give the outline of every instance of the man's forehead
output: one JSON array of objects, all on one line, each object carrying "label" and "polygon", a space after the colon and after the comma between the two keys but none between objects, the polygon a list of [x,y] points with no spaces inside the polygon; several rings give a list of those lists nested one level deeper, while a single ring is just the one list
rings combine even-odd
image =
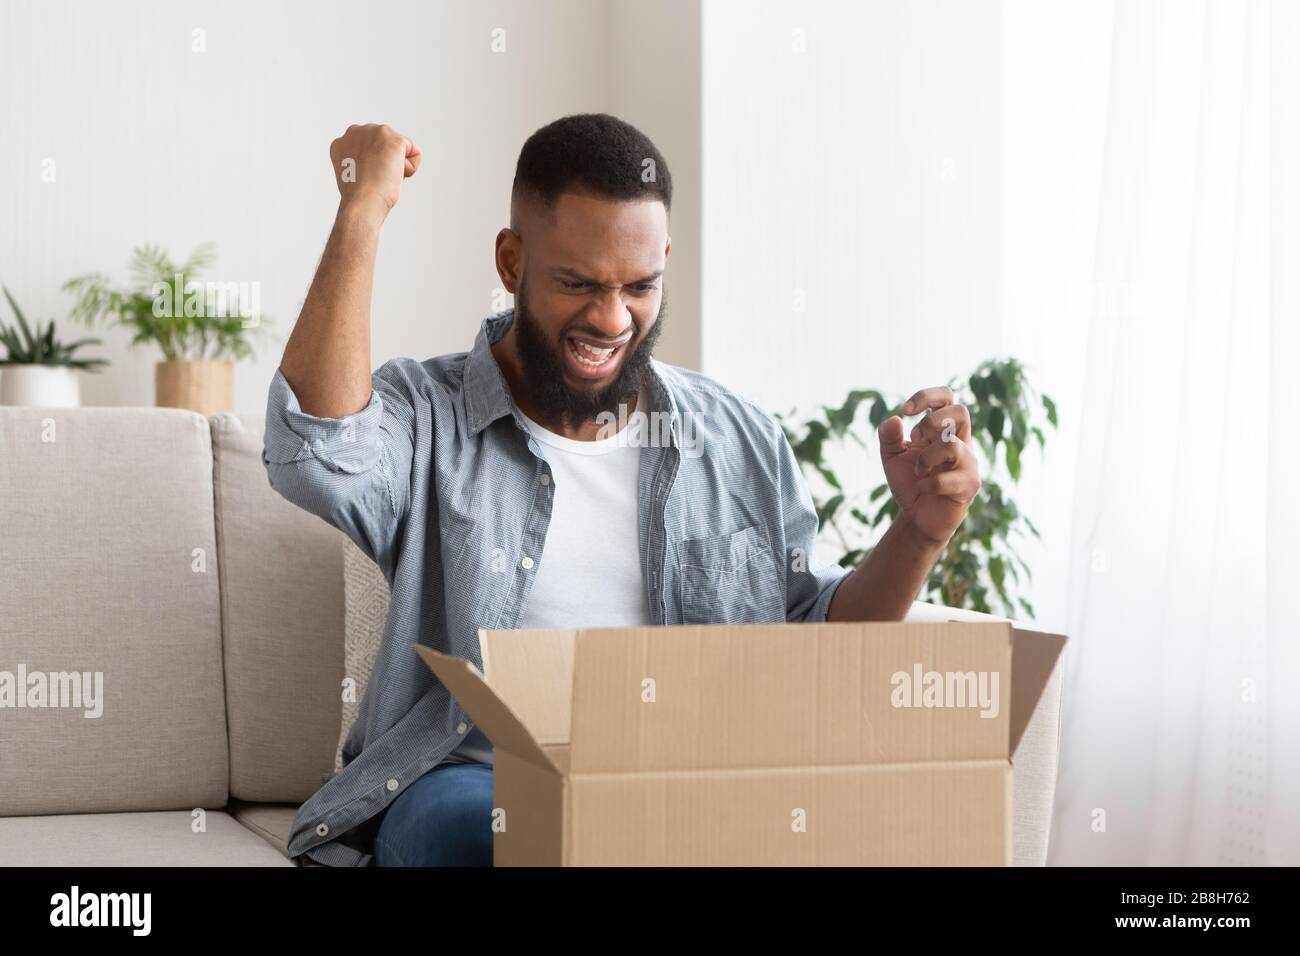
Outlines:
[{"label": "man's forehead", "polygon": [[527,242],[529,231],[541,231],[550,239],[567,237],[580,241],[598,237],[603,241],[616,240],[639,242],[662,242],[667,236],[667,214],[662,202],[655,200],[620,200],[579,192],[564,192],[549,206],[536,197],[515,204],[513,211],[518,219],[521,233]]},{"label": "man's forehead", "polygon": [[543,271],[614,283],[643,280],[662,270],[665,262],[664,250],[667,234],[662,204],[657,202],[626,202],[565,194],[558,199],[545,220],[536,220],[522,232],[528,254]]}]

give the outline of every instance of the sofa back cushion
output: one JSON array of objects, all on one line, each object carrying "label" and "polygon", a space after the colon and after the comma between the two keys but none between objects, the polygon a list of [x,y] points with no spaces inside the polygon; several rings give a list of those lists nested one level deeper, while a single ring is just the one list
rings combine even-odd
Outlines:
[{"label": "sofa back cushion", "polygon": [[222,621],[230,743],[230,790],[232,797],[251,802],[303,802],[320,787],[323,775],[334,769],[342,705],[344,615],[342,533],[281,498],[270,486],[261,458],[263,417],[224,414],[210,419],[214,458],[216,528],[221,576]]},{"label": "sofa back cushion", "polygon": [[228,760],[209,426],[200,415],[177,410],[121,408],[35,409],[4,407],[0,417],[0,816],[223,807],[227,800]]}]

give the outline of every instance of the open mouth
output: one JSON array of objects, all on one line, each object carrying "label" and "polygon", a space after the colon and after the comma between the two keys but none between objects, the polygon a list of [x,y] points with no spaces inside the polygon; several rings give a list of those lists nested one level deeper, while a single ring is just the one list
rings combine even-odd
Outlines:
[{"label": "open mouth", "polygon": [[569,337],[566,341],[565,351],[570,369],[577,376],[588,379],[604,378],[616,368],[625,346],[626,342],[615,345],[604,345],[592,340]]}]

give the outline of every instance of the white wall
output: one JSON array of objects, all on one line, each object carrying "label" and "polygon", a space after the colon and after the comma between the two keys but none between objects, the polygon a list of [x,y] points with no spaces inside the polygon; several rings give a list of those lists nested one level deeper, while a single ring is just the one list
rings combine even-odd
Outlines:
[{"label": "white wall", "polygon": [[[493,239],[508,219],[509,189],[519,148],[531,131],[566,113],[620,108],[622,117],[664,137],[670,164],[678,151],[685,157],[677,179],[682,239],[672,255],[673,328],[663,339],[664,357],[691,364],[698,351],[698,261],[690,223],[698,187],[689,170],[698,155],[698,127],[674,124],[675,111],[689,98],[691,57],[698,73],[698,29],[683,3],[668,24],[686,30],[687,71],[665,99],[657,100],[640,71],[656,72],[629,12],[611,14],[600,0],[488,2],[164,2],[98,3],[93,0],[11,1],[0,7],[0,275],[30,317],[61,319],[64,337],[87,335],[65,319],[73,299],[58,288],[81,271],[104,271],[123,280],[131,247],[152,240],[180,256],[205,239],[218,243],[219,260],[210,278],[261,283],[261,308],[281,338],[236,370],[236,409],[257,412],[321,252],[337,201],[326,149],[350,122],[388,122],[421,143],[425,161],[385,227],[375,280],[373,348],[375,365],[398,354],[422,357],[469,348],[480,319],[494,307]],[[126,334],[108,332],[106,354],[113,368],[82,381],[85,404],[153,404],[154,348],[128,349]],[[506,53],[491,52],[491,30],[505,28]],[[55,160],[56,182],[41,182],[44,159]],[[192,50],[194,29],[205,30],[206,53]]]},{"label": "white wall", "polygon": [[667,307],[663,334],[656,348],[656,356],[669,363],[697,369],[701,361],[701,160],[701,13],[699,0],[659,0],[651,8],[639,0],[611,0],[608,6],[608,39],[607,82],[609,111],[633,123],[654,141],[670,166],[675,186],[670,224],[672,246],[663,282]]},{"label": "white wall", "polygon": [[[940,380],[986,356],[1000,329],[997,2],[825,3],[707,1],[705,5],[705,369],[771,407],[840,399],[852,388],[872,383],[896,390]],[[806,311],[795,310],[802,290]]]}]

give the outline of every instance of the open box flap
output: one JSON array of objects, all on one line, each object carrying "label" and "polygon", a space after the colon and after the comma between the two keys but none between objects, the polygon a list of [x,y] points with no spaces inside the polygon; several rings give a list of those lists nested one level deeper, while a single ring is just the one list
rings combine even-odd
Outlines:
[{"label": "open box flap", "polygon": [[556,773],[560,772],[522,722],[498,696],[473,664],[464,658],[443,654],[421,645],[413,645],[416,652],[471,716],[482,728],[494,747],[509,751],[524,760]]},{"label": "open box flap", "polygon": [[1031,630],[1015,626],[1012,631],[1013,650],[1012,673],[1011,730],[1010,751],[1014,755],[1025,732],[1067,640],[1063,635]]},{"label": "open box flap", "polygon": [[1025,628],[1011,619],[965,609],[953,608],[920,601],[913,603],[905,618],[907,622],[958,623],[1000,622],[1013,625],[1013,691],[1010,733],[1010,754],[1015,754],[1068,638],[1063,635]]},{"label": "open box flap", "polygon": [[479,636],[484,678],[495,693],[506,704],[537,742],[543,747],[569,744],[574,651],[576,631],[572,629],[496,630],[480,629]]}]

